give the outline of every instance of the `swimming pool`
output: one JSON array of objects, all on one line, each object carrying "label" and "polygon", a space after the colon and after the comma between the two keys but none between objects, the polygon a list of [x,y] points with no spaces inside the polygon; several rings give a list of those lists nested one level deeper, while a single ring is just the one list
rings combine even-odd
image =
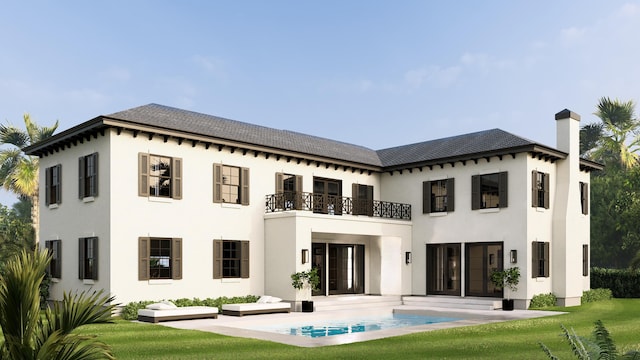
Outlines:
[{"label": "swimming pool", "polygon": [[254,327],[253,330],[266,331],[282,334],[309,337],[313,338],[354,333],[358,333],[397,328],[423,325],[461,320],[459,318],[401,314],[394,313],[386,315],[366,317],[351,318],[323,321],[301,324],[297,323],[293,324],[278,324],[259,327]]}]

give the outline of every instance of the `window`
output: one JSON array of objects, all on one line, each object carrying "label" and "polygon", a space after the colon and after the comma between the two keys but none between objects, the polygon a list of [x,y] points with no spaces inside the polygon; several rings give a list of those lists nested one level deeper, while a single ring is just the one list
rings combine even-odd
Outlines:
[{"label": "window", "polygon": [[312,197],[313,209],[314,213],[322,213],[332,215],[342,215],[342,181],[338,180],[314,177],[313,182],[313,193]]},{"label": "window", "polygon": [[454,212],[454,179],[452,178],[447,179],[423,182],[423,213],[450,212]]},{"label": "window", "polygon": [[46,179],[46,190],[45,199],[46,205],[59,204],[61,203],[61,165],[59,164],[52,167],[46,168],[45,173]]},{"label": "window", "polygon": [[581,208],[582,214],[587,215],[589,214],[589,184],[584,182],[579,182],[580,188],[580,194]]},{"label": "window", "polygon": [[79,160],[79,198],[82,199],[86,197],[94,197],[98,195],[98,153],[94,153],[89,155],[80,157]]},{"label": "window", "polygon": [[249,205],[249,169],[218,164],[213,164],[213,177],[214,181],[213,198],[213,203],[228,203],[245,205]]},{"label": "window", "polygon": [[182,159],[143,153],[139,153],[139,196],[154,197],[160,197],[178,199],[182,199]]},{"label": "window", "polygon": [[548,209],[549,207],[549,174],[541,172],[534,170],[532,173],[532,207],[538,207]]},{"label": "window", "polygon": [[213,266],[213,279],[230,278],[249,278],[249,259],[250,255],[249,246],[249,241],[215,240],[213,242],[213,257],[214,261]]},{"label": "window", "polygon": [[98,238],[96,237],[79,238],[79,279],[89,279],[98,280]]},{"label": "window", "polygon": [[297,209],[302,209],[303,207],[302,184],[302,176],[282,173],[276,173],[276,208],[288,210]]},{"label": "window", "polygon": [[534,241],[532,244],[532,278],[543,277],[549,277],[549,242],[543,242]]},{"label": "window", "polygon": [[589,276],[589,245],[585,244],[583,245],[582,246],[582,275],[585,276]]},{"label": "window", "polygon": [[482,175],[476,175],[472,176],[472,210],[491,208],[504,208],[508,206],[508,182],[507,184],[508,177],[508,172],[497,173]]},{"label": "window", "polygon": [[182,279],[182,238],[160,238],[140,237],[138,240],[139,256],[138,267],[138,280],[169,279],[177,280]]},{"label": "window", "polygon": [[373,193],[374,189],[372,185],[352,184],[352,204],[353,208],[352,213],[354,215],[362,215],[373,216]]},{"label": "window", "polygon": [[45,246],[48,251],[50,256],[51,256],[51,260],[47,268],[47,273],[53,278],[61,278],[61,240],[45,240]]}]

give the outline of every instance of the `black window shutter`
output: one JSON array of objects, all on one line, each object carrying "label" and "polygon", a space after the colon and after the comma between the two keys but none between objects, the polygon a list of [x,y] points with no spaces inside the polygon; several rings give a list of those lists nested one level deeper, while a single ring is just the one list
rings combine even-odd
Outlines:
[{"label": "black window shutter", "polygon": [[472,178],[472,190],[471,209],[474,210],[480,209],[481,198],[480,187],[480,176],[478,175],[473,175]]},{"label": "black window shutter", "polygon": [[213,279],[222,279],[223,255],[223,240],[213,240]]},{"label": "black window shutter", "polygon": [[47,206],[50,205],[51,192],[52,180],[52,168],[47,168],[45,171],[46,184],[45,187],[45,203]]},{"label": "black window shutter", "polygon": [[92,188],[92,193],[88,195],[90,196],[98,196],[98,177],[99,173],[98,168],[99,165],[98,160],[98,153],[96,152],[91,155],[93,158],[94,167],[93,168],[92,181],[93,185]]},{"label": "black window shutter", "polygon": [[240,178],[241,186],[240,193],[241,199],[241,205],[249,205],[250,203],[250,173],[249,168],[241,168],[241,180]]},{"label": "black window shutter", "polygon": [[360,215],[360,211],[361,205],[360,207],[359,190],[359,184],[353,183],[352,186],[352,214],[355,215]]},{"label": "black window shutter", "polygon": [[532,263],[531,268],[532,278],[537,278],[539,274],[539,269],[538,246],[538,242],[533,240],[532,244],[531,253]]},{"label": "black window shutter", "polygon": [[544,184],[543,182],[544,190],[544,208],[549,210],[550,204],[549,205],[550,200],[550,176],[547,172],[544,175]]},{"label": "black window shutter", "polygon": [[147,280],[150,278],[149,273],[149,264],[150,242],[150,238],[146,237],[140,237],[138,244],[138,280]]},{"label": "black window shutter", "polygon": [[447,212],[453,212],[455,209],[455,179],[453,178],[449,178],[446,183],[447,201]]},{"label": "black window shutter", "polygon": [[172,269],[172,279],[177,280],[182,279],[182,238],[172,238],[172,249],[171,253]]},{"label": "black window shutter", "polygon": [[138,190],[139,196],[148,197],[150,189],[149,186],[149,154],[145,153],[139,153],[138,156],[139,159],[138,164],[139,188]]},{"label": "black window shutter", "polygon": [[582,183],[582,214],[587,215],[589,214],[589,184],[587,183]]},{"label": "black window shutter", "polygon": [[222,203],[222,164],[213,164],[213,203]]},{"label": "black window shutter", "polygon": [[550,275],[549,271],[550,263],[550,251],[549,242],[544,242],[544,277],[549,277]]},{"label": "black window shutter", "polygon": [[249,278],[250,274],[250,250],[249,241],[241,241],[241,267],[240,271],[241,275],[241,278]]},{"label": "black window shutter", "polygon": [[374,189],[372,185],[368,185],[366,191],[367,191],[366,208],[366,215],[371,216],[373,216],[373,197]]},{"label": "black window shutter", "polygon": [[431,181],[424,181],[423,184],[423,209],[422,213],[425,214],[429,214],[431,211]]},{"label": "black window shutter", "polygon": [[79,252],[79,258],[78,262],[79,266],[78,271],[79,269],[78,277],[79,279],[83,279],[85,278],[84,269],[84,265],[86,260],[85,257],[86,252],[85,251],[85,240],[84,238],[80,238],[78,242]]},{"label": "black window shutter", "polygon": [[500,208],[504,208],[508,207],[508,172],[502,172],[498,175],[500,175],[499,186],[499,206]]},{"label": "black window shutter", "polygon": [[171,172],[172,180],[171,178],[172,184],[172,199],[182,199],[182,164],[183,162],[181,158],[172,158],[172,167]]},{"label": "black window shutter", "polygon": [[533,169],[531,179],[531,191],[532,207],[538,207],[538,197],[537,176],[537,171]]},{"label": "black window shutter", "polygon": [[589,245],[585,244],[582,246],[583,258],[582,260],[583,262],[582,276],[588,276],[589,274],[589,248],[588,250]]},{"label": "black window shutter", "polygon": [[79,199],[83,199],[85,196],[85,161],[86,160],[84,156],[80,156],[79,159],[78,174],[79,172],[79,185],[78,189],[79,191],[78,193]]},{"label": "black window shutter", "polygon": [[62,186],[61,185],[62,181],[61,179],[62,173],[61,168],[61,164],[57,164],[59,165],[56,165],[57,173],[56,193],[56,203],[59,204],[61,203],[61,190]]},{"label": "black window shutter", "polygon": [[96,280],[98,280],[99,258],[99,244],[97,236],[92,238],[87,239],[92,242],[93,254],[93,259],[92,274],[91,279]]}]

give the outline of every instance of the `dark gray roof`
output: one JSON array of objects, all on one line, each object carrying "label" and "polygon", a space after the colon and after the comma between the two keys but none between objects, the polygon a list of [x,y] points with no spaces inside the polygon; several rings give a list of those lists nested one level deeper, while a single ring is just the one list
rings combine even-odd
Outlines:
[{"label": "dark gray roof", "polygon": [[488,153],[503,152],[508,153],[507,150],[532,147],[538,145],[534,142],[499,129],[489,130],[428,141],[379,150],[378,149],[377,153],[384,167],[391,166],[430,162],[447,159],[462,158],[466,156],[477,155]]},{"label": "dark gray roof", "polygon": [[406,168],[426,166],[470,160],[493,156],[500,156],[525,152],[546,159],[557,159],[566,157],[566,153],[498,129],[484,131],[384,149],[376,151],[365,147],[285,130],[280,130],[156,104],[149,104],[104,116],[100,116],[59,133],[48,139],[24,149],[27,154],[42,156],[91,139],[110,127],[127,128],[145,132],[176,133],[179,138],[208,142],[208,138],[212,139],[211,143],[216,144],[217,140],[230,146],[295,157],[312,159],[329,163],[349,163],[373,170],[391,171]]},{"label": "dark gray roof", "polygon": [[287,150],[305,154],[313,155],[370,165],[378,166],[382,165],[375,151],[365,147],[327,139],[286,130],[280,130],[237,121],[200,113],[184,110],[156,104],[150,104],[114,113],[104,117],[173,130],[181,131],[249,144],[265,146],[270,148]]}]

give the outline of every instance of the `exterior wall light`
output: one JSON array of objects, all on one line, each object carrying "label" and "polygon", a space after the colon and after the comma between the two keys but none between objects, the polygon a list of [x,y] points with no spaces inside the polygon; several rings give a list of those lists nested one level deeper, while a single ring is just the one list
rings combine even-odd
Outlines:
[{"label": "exterior wall light", "polygon": [[410,252],[405,252],[405,260],[406,264],[411,264],[412,262],[412,253]]},{"label": "exterior wall light", "polygon": [[309,250],[307,249],[302,249],[302,264],[305,264],[309,262]]},{"label": "exterior wall light", "polygon": [[510,250],[510,262],[513,263],[517,263],[517,250]]}]

